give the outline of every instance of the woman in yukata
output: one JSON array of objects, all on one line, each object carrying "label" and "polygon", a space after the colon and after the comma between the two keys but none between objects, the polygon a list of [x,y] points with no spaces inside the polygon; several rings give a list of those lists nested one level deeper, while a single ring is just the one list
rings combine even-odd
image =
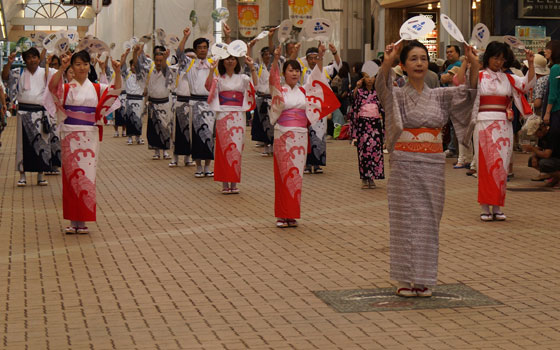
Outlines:
[{"label": "woman in yukata", "polygon": [[483,221],[506,221],[506,216],[501,209],[505,202],[508,169],[513,152],[513,126],[507,112],[510,107],[512,99],[520,112],[524,115],[532,114],[532,110],[524,96],[535,84],[534,54],[527,49],[526,53],[529,69],[526,76],[521,77],[503,72],[503,66],[510,66],[514,58],[506,43],[494,41],[488,45],[483,57],[483,69],[479,74],[479,83],[480,105],[474,132],[474,143],[477,162],[478,180],[478,201],[481,206],[482,213],[479,218]]},{"label": "woman in yukata", "polygon": [[[70,226],[66,227],[65,232],[69,234],[76,233],[85,234],[90,232],[86,225],[86,221],[96,221],[96,168],[102,132],[103,117],[119,106],[115,101],[120,93],[121,83],[120,64],[112,60],[112,64],[115,74],[114,86],[92,83],[88,78],[91,58],[87,51],[79,51],[70,56],[62,55],[62,63],[58,71],[51,79],[49,83],[49,94],[45,98],[46,109],[53,115],[58,112],[58,118],[63,121],[60,132],[61,136],[62,156],[62,181],[63,215],[65,219],[70,220]],[[63,83],[63,73],[68,73],[69,67],[73,73],[68,83]]]},{"label": "woman in yukata", "polygon": [[362,182],[362,189],[370,189],[376,186],[374,180],[384,179],[383,137],[383,127],[382,116],[383,110],[380,105],[374,85],[375,80],[375,76],[370,77],[367,73],[363,72],[363,78],[357,82],[357,87],[354,92],[352,110],[350,114],[352,130],[352,143],[357,145],[359,171]]},{"label": "woman in yukata", "polygon": [[276,226],[282,228],[299,226],[297,220],[300,216],[300,209],[302,189],[302,177],[308,151],[308,126],[316,123],[324,117],[340,107],[340,103],[330,88],[323,72],[322,61],[326,48],[321,44],[318,49],[318,61],[304,87],[299,85],[302,69],[297,60],[289,60],[285,62],[282,68],[285,83],[281,84],[278,61],[280,56],[280,48],[276,48],[269,81],[272,98],[270,113],[270,120],[274,127],[274,150],[275,206]]},{"label": "woman in yukata", "polygon": [[423,82],[428,70],[429,58],[427,48],[417,41],[412,41],[400,51],[400,60],[408,77],[407,83],[402,87],[395,87],[391,78],[391,65],[399,56],[400,45],[391,44],[386,48],[384,61],[376,79],[375,87],[385,111],[387,149],[390,153],[391,170],[387,190],[388,194],[390,233],[390,277],[398,282],[396,294],[403,297],[430,297],[437,282],[439,239],[439,226],[443,210],[445,195],[444,179],[445,167],[445,156],[443,152],[441,131],[451,117],[460,141],[467,144],[470,139],[468,132],[477,95],[478,59],[471,46],[465,46],[465,54],[471,65],[468,84],[455,87],[431,89]]},{"label": "woman in yukata", "polygon": [[[254,84],[255,86],[258,79],[252,59],[247,56],[245,60],[250,68],[252,77],[240,73],[241,67],[237,57],[231,55],[226,58],[212,63],[206,82],[206,88],[210,93],[208,99],[209,106],[216,114],[216,141],[215,152],[214,181],[222,181],[222,194],[236,194],[240,192],[236,185],[241,181],[241,162],[246,121],[245,120],[246,112],[254,109],[256,105]],[[219,75],[214,79],[214,71],[217,66]]]}]

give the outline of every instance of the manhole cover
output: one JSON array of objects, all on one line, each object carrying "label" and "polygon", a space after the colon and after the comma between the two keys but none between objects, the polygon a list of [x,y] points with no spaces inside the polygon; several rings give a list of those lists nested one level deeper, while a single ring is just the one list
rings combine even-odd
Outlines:
[{"label": "manhole cover", "polygon": [[452,284],[448,285],[438,285],[435,289],[432,298],[402,298],[395,295],[395,287],[389,288],[358,290],[318,291],[312,292],[318,297],[338,312],[357,312],[411,310],[416,309],[428,309],[498,305],[502,304],[501,303],[488,297],[477,291],[463,284]]}]

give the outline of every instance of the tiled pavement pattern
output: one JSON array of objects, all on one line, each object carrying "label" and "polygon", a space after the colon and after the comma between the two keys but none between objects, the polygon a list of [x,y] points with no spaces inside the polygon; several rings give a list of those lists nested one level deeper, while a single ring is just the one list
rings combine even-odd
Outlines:
[{"label": "tiled pavement pattern", "polygon": [[[328,146],[328,164],[323,175],[305,175],[300,228],[283,230],[274,228],[272,158],[262,158],[251,142],[247,143],[243,160],[243,181],[240,195],[223,196],[212,179],[194,179],[194,167],[168,168],[166,160],[153,161],[146,146],[126,146],[124,138],[112,138],[112,128],[106,128],[98,174],[98,222],[90,225],[91,235],[65,235],[60,231],[67,223],[62,220],[60,176],[49,177],[50,186],[17,188],[14,167],[15,119],[10,118],[0,151],[0,258],[0,348],[11,349],[464,349],[560,349],[560,226],[558,216],[560,192],[508,192],[506,212],[509,221],[501,223],[480,223],[476,195],[476,180],[448,164],[446,205],[441,227],[439,284],[462,283],[498,301],[503,305],[444,309],[351,313],[337,313],[315,296],[312,291],[391,287],[388,272],[388,223],[386,181],[379,181],[376,190],[360,190],[355,150],[344,141],[331,141]],[[535,173],[525,167],[526,155],[516,154],[515,178],[511,186],[539,186],[528,179]]]}]

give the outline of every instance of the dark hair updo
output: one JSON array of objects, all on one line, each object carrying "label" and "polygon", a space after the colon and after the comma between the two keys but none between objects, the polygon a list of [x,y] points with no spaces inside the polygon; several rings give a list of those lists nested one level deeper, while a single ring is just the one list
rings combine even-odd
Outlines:
[{"label": "dark hair updo", "polygon": [[292,69],[302,72],[301,71],[301,66],[297,60],[288,60],[284,63],[283,68],[283,73],[284,75],[289,65]]},{"label": "dark hair updo", "polygon": [[91,63],[91,58],[89,53],[85,50],[81,50],[81,51],[74,53],[71,58],[71,65],[73,65],[78,58],[84,62],[87,63]]},{"label": "dark hair updo", "polygon": [[428,50],[425,45],[416,40],[413,41],[409,42],[402,50],[400,54],[400,61],[402,64],[406,64],[406,61],[408,57],[408,55],[412,49],[416,48],[420,48],[424,50],[426,53],[428,59],[429,55]]},{"label": "dark hair updo", "polygon": [[514,56],[512,51],[507,44],[502,42],[494,41],[488,44],[485,52],[483,58],[483,67],[487,68],[489,64],[489,59],[492,57],[498,57],[502,55],[504,59],[504,67],[511,67],[514,59]]},{"label": "dark hair updo", "polygon": [[240,62],[239,58],[234,56],[229,56],[228,58],[224,59],[220,59],[218,63],[218,71],[220,76],[226,74],[226,70],[224,62],[225,60],[231,58],[229,57],[233,57],[235,58],[237,63],[234,69],[234,73],[237,74],[239,74],[241,69]]}]

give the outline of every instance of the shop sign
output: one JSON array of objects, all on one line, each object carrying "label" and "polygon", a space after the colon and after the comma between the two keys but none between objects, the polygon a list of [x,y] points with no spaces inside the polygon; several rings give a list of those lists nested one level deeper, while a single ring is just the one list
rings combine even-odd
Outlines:
[{"label": "shop sign", "polygon": [[257,29],[258,31],[259,5],[238,4],[238,11],[239,31],[242,36],[247,37],[253,37],[258,34]]},{"label": "shop sign", "polygon": [[302,28],[305,21],[312,18],[312,13],[314,1],[312,0],[289,0],[288,4],[289,8],[289,15],[295,27]]},{"label": "shop sign", "polygon": [[518,0],[518,8],[519,18],[536,18],[543,19],[548,18],[555,19],[560,18],[560,0]]},{"label": "shop sign", "polygon": [[544,26],[515,26],[515,31],[516,35],[515,36],[521,39],[545,39],[546,37],[546,27]]}]

